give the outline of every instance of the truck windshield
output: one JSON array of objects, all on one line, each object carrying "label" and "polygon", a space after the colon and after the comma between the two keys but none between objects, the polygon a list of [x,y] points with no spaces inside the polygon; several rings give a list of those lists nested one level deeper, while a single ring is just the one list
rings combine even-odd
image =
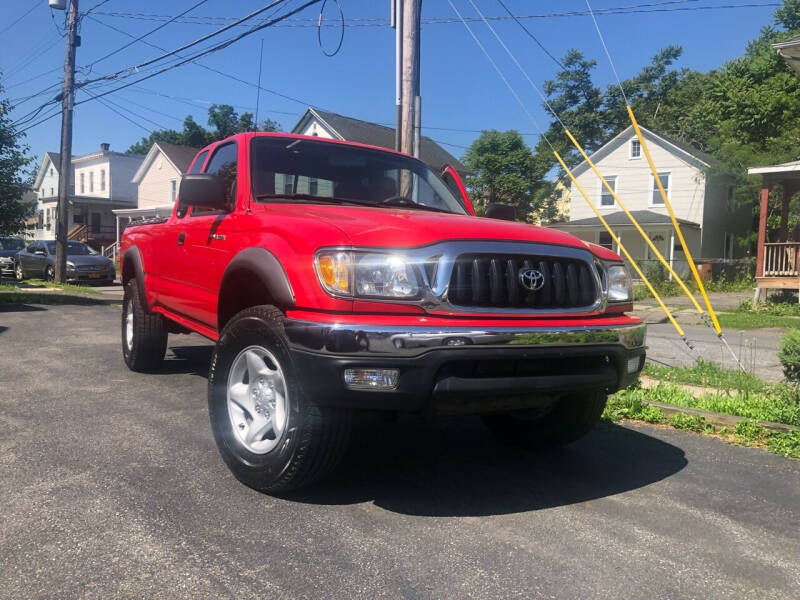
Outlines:
[{"label": "truck windshield", "polygon": [[408,157],[378,150],[305,139],[273,137],[255,137],[252,143],[252,177],[254,198],[259,202],[282,201],[323,202],[350,201],[355,204],[382,207],[403,207],[466,214],[462,205],[439,178],[424,163]]}]

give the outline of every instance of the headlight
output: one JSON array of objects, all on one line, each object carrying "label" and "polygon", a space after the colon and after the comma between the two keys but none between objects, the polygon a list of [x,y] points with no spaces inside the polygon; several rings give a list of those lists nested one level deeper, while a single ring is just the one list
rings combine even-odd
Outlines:
[{"label": "headlight", "polygon": [[67,261],[66,264],[67,269],[73,270],[75,269],[75,265],[73,262]]},{"label": "headlight", "polygon": [[10,257],[4,257],[0,256],[0,263],[4,264],[7,263],[11,263],[13,259]]},{"label": "headlight", "polygon": [[607,266],[608,290],[608,302],[629,302],[633,299],[632,281],[627,267],[619,264],[615,264]]},{"label": "headlight", "polygon": [[420,283],[413,265],[403,256],[394,254],[334,251],[322,251],[316,255],[316,270],[323,288],[331,294],[369,298],[391,298],[406,299],[418,297],[420,293]]}]

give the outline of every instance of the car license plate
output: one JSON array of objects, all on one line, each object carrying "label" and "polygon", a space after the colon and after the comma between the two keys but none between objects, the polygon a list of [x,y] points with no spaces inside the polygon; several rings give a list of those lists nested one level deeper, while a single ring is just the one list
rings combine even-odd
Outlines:
[{"label": "car license plate", "polygon": [[101,274],[99,273],[90,273],[89,276],[89,278],[96,279],[100,278]]}]

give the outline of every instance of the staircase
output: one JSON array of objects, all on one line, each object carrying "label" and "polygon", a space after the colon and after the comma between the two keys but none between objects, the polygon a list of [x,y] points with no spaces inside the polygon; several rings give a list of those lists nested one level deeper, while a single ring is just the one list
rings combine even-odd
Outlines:
[{"label": "staircase", "polygon": [[88,242],[88,226],[85,224],[77,224],[70,230],[67,235],[67,239],[70,240],[82,242]]}]

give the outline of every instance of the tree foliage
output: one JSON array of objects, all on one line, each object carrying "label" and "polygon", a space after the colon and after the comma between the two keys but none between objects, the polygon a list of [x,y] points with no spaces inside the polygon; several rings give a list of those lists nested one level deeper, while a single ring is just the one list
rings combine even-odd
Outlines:
[{"label": "tree foliage", "polygon": [[280,126],[277,122],[267,119],[258,124],[255,123],[253,114],[248,112],[238,114],[233,106],[225,104],[214,104],[209,107],[208,114],[208,124],[213,129],[208,129],[197,123],[191,115],[186,116],[182,131],[172,130],[157,130],[130,147],[127,152],[135,154],[146,154],[155,142],[164,142],[200,148],[212,142],[224,139],[234,134],[249,131],[278,131]]},{"label": "tree foliage", "polygon": [[[17,132],[12,125],[9,115],[12,108],[8,99],[4,98],[0,100],[0,234],[17,234],[23,229],[25,219],[32,215],[33,206],[23,202],[23,194],[30,186],[32,174],[28,168],[33,159],[27,156],[28,148],[22,141],[24,134]],[[4,91],[0,86],[0,95]]]}]

